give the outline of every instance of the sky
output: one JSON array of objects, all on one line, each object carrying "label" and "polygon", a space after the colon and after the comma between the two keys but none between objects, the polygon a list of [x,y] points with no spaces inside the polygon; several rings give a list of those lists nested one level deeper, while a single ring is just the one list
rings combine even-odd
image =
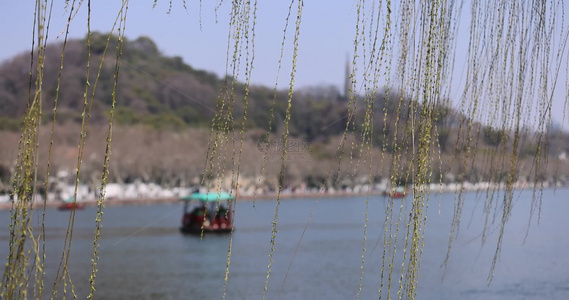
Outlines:
[{"label": "sky", "polygon": [[[168,13],[170,4],[168,0],[158,0],[155,8],[153,0],[130,1],[127,19],[126,32],[127,38],[134,39],[141,36],[147,36],[154,40],[163,54],[169,56],[180,56],[188,64],[195,68],[211,71],[220,76],[226,73],[226,66],[228,31],[228,7],[231,1],[224,1],[216,16],[215,8],[218,1],[186,1],[186,10],[181,0],[173,1],[172,11]],[[317,85],[336,85],[341,88],[344,82],[346,57],[353,48],[353,33],[355,29],[355,14],[351,1],[335,1],[320,0],[304,2],[303,18],[296,83],[299,87]],[[254,73],[251,80],[255,83],[271,86],[275,85],[282,38],[289,1],[259,1],[256,34]],[[0,12],[0,40],[9,41],[0,47],[0,62],[17,54],[28,51],[31,44],[34,7],[34,0],[5,1]],[[91,27],[93,31],[109,32],[119,9],[121,0],[97,0],[92,3]],[[64,8],[64,1],[55,1],[49,37],[50,41],[63,40],[63,35],[57,39],[57,35],[64,29],[68,15]],[[86,13],[86,0],[71,25],[70,37],[83,38],[87,32]],[[286,83],[291,66],[291,44],[286,49],[281,75]],[[288,28],[291,34],[295,31],[292,23]],[[286,39],[293,39],[290,34]]]},{"label": "sky", "polygon": [[[210,71],[221,77],[226,71],[228,40],[228,26],[229,0],[187,0],[185,9],[182,0],[173,0],[170,13],[170,0],[157,0],[155,8],[153,0],[130,1],[125,35],[130,39],[147,36],[154,40],[162,54],[169,56],[179,56],[193,68]],[[334,85],[342,92],[344,86],[346,61],[353,51],[356,16],[356,5],[354,0],[333,1],[327,0],[308,0],[304,3],[298,54],[298,61],[295,82],[296,88]],[[292,59],[292,35],[295,23],[289,24],[289,33],[281,71],[277,71],[286,16],[290,0],[259,1],[256,27],[255,62],[251,83],[273,87],[279,77],[279,89],[287,89]],[[0,63],[20,53],[30,52],[35,1],[30,0],[12,1],[5,0],[0,11],[0,41],[8,41],[0,45]],[[121,4],[119,0],[97,0],[92,3],[91,30],[105,32],[110,32]],[[463,58],[468,40],[468,31],[464,31],[464,24],[468,24],[468,13],[464,13],[458,40],[452,97],[458,98],[465,79]],[[65,1],[55,1],[48,41],[63,41],[63,36],[58,35],[65,27],[69,11],[65,7]],[[70,38],[83,38],[87,31],[87,1],[84,2],[71,25]],[[566,71],[563,67],[554,101],[554,118],[558,123],[563,119]],[[569,121],[565,119],[564,128],[569,128]],[[222,5],[216,13],[215,9],[220,1]]]}]

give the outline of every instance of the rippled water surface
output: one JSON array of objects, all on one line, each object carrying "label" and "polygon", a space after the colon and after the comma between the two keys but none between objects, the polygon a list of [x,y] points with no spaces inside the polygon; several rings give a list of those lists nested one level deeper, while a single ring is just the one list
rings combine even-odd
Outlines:
[{"label": "rippled water surface", "polygon": [[[528,231],[532,191],[516,192],[513,213],[505,229],[503,247],[490,286],[487,278],[495,251],[501,213],[489,215],[488,238],[484,246],[480,240],[485,218],[483,210],[485,195],[465,194],[465,204],[458,237],[453,244],[447,269],[441,267],[447,253],[449,233],[455,201],[455,194],[430,195],[427,226],[417,299],[569,299],[569,190],[545,190],[540,215],[537,210]],[[104,215],[96,299],[222,299],[228,248],[231,237],[227,235],[183,236],[178,231],[183,206],[176,204],[106,207]],[[279,209],[277,236],[266,299],[356,299],[360,282],[366,203],[366,197],[332,198],[283,200]],[[226,288],[227,299],[261,299],[267,276],[272,225],[275,207],[275,201],[238,202],[229,277]],[[379,295],[386,198],[374,195],[369,200],[361,299],[378,299]],[[95,208],[88,207],[77,212],[69,267],[76,293],[80,299],[87,295],[92,256]],[[50,209],[47,214],[47,288],[51,289],[61,254],[69,213]],[[3,258],[7,256],[9,211],[1,211],[0,254]],[[398,286],[398,275],[392,281]],[[397,209],[402,200],[396,200]],[[400,269],[400,264],[396,263],[395,270]],[[398,242],[402,245],[403,240],[401,235]],[[33,224],[38,222],[36,213]]]}]

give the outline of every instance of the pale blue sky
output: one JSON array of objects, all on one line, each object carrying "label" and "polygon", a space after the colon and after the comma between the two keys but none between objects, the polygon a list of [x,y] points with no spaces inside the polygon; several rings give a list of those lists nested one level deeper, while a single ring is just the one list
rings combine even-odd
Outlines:
[{"label": "pale blue sky", "polygon": [[[154,0],[130,0],[126,31],[127,37],[133,39],[144,35],[153,39],[163,54],[170,56],[181,56],[186,63],[197,69],[207,70],[222,76],[226,69],[229,0],[224,0],[216,18],[214,8],[221,0],[186,0],[187,11],[180,0],[173,1],[173,9],[169,15],[169,0],[157,0],[157,6],[153,8]],[[316,85],[335,85],[342,91],[345,74],[346,57],[353,52],[353,41],[356,11],[354,1],[306,0],[304,4],[296,81],[296,87]],[[252,83],[274,86],[277,75],[277,66],[289,0],[259,1],[255,51],[255,64],[252,79]],[[0,62],[17,54],[29,51],[32,39],[32,28],[35,0],[4,0],[0,12],[0,41],[5,41],[0,48]],[[92,2],[92,31],[109,32],[120,7],[120,0],[97,0]],[[462,95],[459,91],[465,79],[464,57],[468,40],[468,31],[463,31],[458,35],[457,59],[451,96],[456,99]],[[64,29],[68,15],[64,8],[64,1],[54,1],[49,40],[54,41],[59,33]],[[559,123],[563,117],[566,71],[563,66],[554,100],[554,117]],[[288,43],[280,76],[279,88],[286,88],[291,70],[291,42],[295,24],[291,24],[289,28]],[[72,24],[70,36],[74,38],[84,37],[87,31],[86,18],[86,0]],[[467,12],[462,14],[461,27],[465,28],[469,21]],[[565,119],[565,128],[569,128],[569,122]]]},{"label": "pale blue sky", "polygon": [[[172,13],[168,14],[169,0],[159,0],[157,6],[153,9],[153,0],[130,1],[127,20],[126,37],[133,39],[143,35],[148,36],[154,40],[163,54],[171,56],[178,55],[194,68],[211,71],[221,76],[226,70],[228,23],[228,1],[224,1],[217,15],[218,23],[215,22],[215,5],[220,1],[187,1],[187,12],[179,0],[173,1]],[[296,83],[300,86],[330,84],[342,86],[344,76],[346,55],[352,51],[355,14],[351,1],[306,1],[304,5],[297,78]],[[255,58],[256,62],[252,82],[271,86],[275,84],[282,37],[289,1],[259,1],[256,31]],[[35,1],[29,0],[5,1],[0,14],[0,40],[9,41],[0,47],[0,62],[30,48],[31,43],[34,6]],[[92,2],[92,30],[108,32],[111,28],[120,6],[120,0],[98,0]],[[66,24],[68,13],[64,11],[63,1],[55,1],[51,24],[49,40],[53,41]],[[86,20],[86,0],[78,16],[73,20],[70,37],[84,37],[87,31]],[[281,84],[288,82],[287,76],[290,72],[291,48],[289,43],[287,50],[281,75],[284,79]],[[294,23],[289,26],[289,34],[294,33]],[[201,28],[200,32],[200,2],[201,2]],[[288,35],[288,41],[292,41],[292,35]]]}]

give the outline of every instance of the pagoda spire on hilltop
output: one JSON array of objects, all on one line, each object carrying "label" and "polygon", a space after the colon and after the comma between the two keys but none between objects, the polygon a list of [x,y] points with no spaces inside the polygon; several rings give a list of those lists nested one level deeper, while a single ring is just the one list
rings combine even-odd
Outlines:
[{"label": "pagoda spire on hilltop", "polygon": [[350,95],[350,91],[352,84],[351,73],[351,69],[350,58],[349,54],[346,54],[345,69],[344,89],[344,93],[343,95],[345,99],[345,100],[349,100]]}]

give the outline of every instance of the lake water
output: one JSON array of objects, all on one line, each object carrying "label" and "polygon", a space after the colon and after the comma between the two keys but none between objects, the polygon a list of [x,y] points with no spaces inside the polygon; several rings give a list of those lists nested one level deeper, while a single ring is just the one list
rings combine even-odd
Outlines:
[{"label": "lake water", "polygon": [[[484,216],[483,210],[484,196],[473,193],[467,194],[459,234],[453,245],[447,271],[441,266],[445,258],[455,198],[453,194],[431,195],[417,299],[569,299],[569,190],[561,189],[556,191],[545,189],[539,225],[535,214],[524,244],[530,212],[531,191],[515,192],[513,215],[506,226],[502,250],[490,286],[487,280],[499,230],[499,222],[489,225],[489,240],[482,246],[481,239]],[[183,206],[175,204],[106,207],[104,215],[96,299],[222,299],[229,235],[197,237],[181,235],[178,230]],[[266,299],[355,299],[358,292],[366,205],[365,196],[314,199],[286,199],[281,202],[276,243]],[[244,201],[237,204],[229,278],[227,286],[227,299],[261,299],[266,279],[275,201]],[[384,212],[388,199],[375,195],[369,201],[364,274],[360,299],[378,299],[383,247]],[[69,268],[78,298],[87,296],[92,253],[95,207],[88,207],[77,213]],[[47,285],[50,289],[59,262],[69,213],[50,209],[47,215]],[[1,211],[0,256],[7,257],[9,211]],[[315,204],[314,213],[300,244],[296,249]]]}]

